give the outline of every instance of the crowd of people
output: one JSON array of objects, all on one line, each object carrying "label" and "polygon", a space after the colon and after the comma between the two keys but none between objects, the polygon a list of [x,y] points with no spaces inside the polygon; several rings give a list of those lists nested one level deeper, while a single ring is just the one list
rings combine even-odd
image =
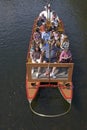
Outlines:
[{"label": "crowd of people", "polygon": [[[69,43],[70,45],[68,37],[64,32],[59,32],[58,27],[60,23],[60,20],[55,11],[51,11],[51,13],[49,10],[49,18],[46,13],[48,12],[46,6],[45,8],[46,10],[41,12],[37,20],[36,24],[36,28],[33,34],[32,45],[31,43],[30,52],[30,56],[32,60],[32,63],[43,63],[41,62],[46,63],[48,62],[53,63],[67,63],[72,62],[72,56],[71,52],[69,48]],[[52,72],[50,74],[51,77],[55,77],[54,74],[54,72],[56,68],[54,67],[53,66]],[[40,70],[40,66],[38,69],[38,72],[36,76],[38,77]],[[33,68],[32,72],[32,74],[34,70]],[[49,8],[50,10],[50,5]]]}]

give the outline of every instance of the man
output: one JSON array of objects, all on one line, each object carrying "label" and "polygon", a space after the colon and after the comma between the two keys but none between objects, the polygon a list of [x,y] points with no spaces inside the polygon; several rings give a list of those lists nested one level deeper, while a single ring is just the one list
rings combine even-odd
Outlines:
[{"label": "man", "polygon": [[[42,55],[44,52],[45,55],[43,59],[43,63],[47,63],[48,62],[53,63],[57,63],[57,59],[58,61],[57,57],[57,53],[60,49],[56,46],[55,45],[55,40],[53,39],[54,40],[50,43],[47,42],[42,48]],[[54,73],[54,72],[56,68],[57,67],[53,67],[51,74],[50,72],[50,77],[56,78],[55,74]]]},{"label": "man", "polygon": [[49,32],[47,28],[45,28],[45,33],[44,31],[41,35],[41,37],[45,42],[49,40],[50,40],[50,30]]}]

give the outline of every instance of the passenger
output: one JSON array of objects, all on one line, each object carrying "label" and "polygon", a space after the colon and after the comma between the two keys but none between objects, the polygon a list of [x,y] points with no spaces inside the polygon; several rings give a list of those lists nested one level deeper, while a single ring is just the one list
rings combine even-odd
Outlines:
[{"label": "passenger", "polygon": [[51,37],[54,37],[51,39],[55,38],[54,39],[56,43],[54,44],[60,48],[60,33],[57,31],[51,31]]},{"label": "passenger", "polygon": [[31,44],[30,49],[30,57],[32,61],[32,55],[35,49],[35,45],[33,44]]},{"label": "passenger", "polygon": [[57,29],[58,25],[58,20],[54,17],[51,21],[51,23],[54,23],[54,25]]},{"label": "passenger", "polygon": [[53,31],[53,34],[54,38],[56,41],[60,39],[60,35],[58,31]]},{"label": "passenger", "polygon": [[46,21],[46,16],[45,18],[44,14],[42,14],[41,19],[42,23],[44,23],[45,25]]},{"label": "passenger", "polygon": [[40,15],[37,20],[37,26],[39,27],[43,24],[42,19],[42,17]]},{"label": "passenger", "polygon": [[54,31],[53,33],[55,41],[56,41],[56,47],[57,45],[60,49],[60,33],[58,31]]},{"label": "passenger", "polygon": [[69,48],[69,43],[70,45],[67,35],[63,34],[61,34],[60,41],[60,47],[62,50],[66,47]]},{"label": "passenger", "polygon": [[38,28],[40,29],[41,37],[42,39],[44,32],[45,34],[45,30],[46,26],[47,25],[43,24]]},{"label": "passenger", "polygon": [[[32,54],[32,63],[41,63],[42,58],[41,51],[39,47],[40,46],[36,46],[35,49]],[[38,67],[38,72],[36,73],[36,77],[38,77],[40,71],[40,67]],[[34,67],[32,70],[32,75],[34,71]]]},{"label": "passenger", "polygon": [[[53,42],[52,40],[50,44],[47,42],[42,49],[42,54],[45,53],[45,55],[43,59],[43,63],[49,62],[52,63],[57,63],[58,59],[57,58],[57,53],[59,50],[59,48],[55,46],[55,42],[53,39]],[[51,77],[56,78],[55,74],[54,73],[54,72],[56,68],[57,67],[53,67],[52,72],[50,74]]]},{"label": "passenger", "polygon": [[66,36],[63,32],[60,37],[60,40],[61,44],[62,44]]},{"label": "passenger", "polygon": [[42,15],[38,17],[37,22],[37,26],[40,27],[41,25],[46,23],[46,18],[43,13]]},{"label": "passenger", "polygon": [[39,46],[36,46],[32,54],[32,63],[40,63],[41,61],[41,51]]},{"label": "passenger", "polygon": [[37,29],[36,27],[36,30],[33,35],[33,38],[35,42],[38,42],[41,38],[41,34],[38,27]]},{"label": "passenger", "polygon": [[49,30],[52,31],[56,31],[56,27],[54,23],[55,22],[51,22],[51,25]]},{"label": "passenger", "polygon": [[59,59],[59,63],[68,63],[72,62],[72,56],[71,51],[67,48],[65,48],[61,53]]},{"label": "passenger", "polygon": [[49,32],[47,28],[45,28],[45,32],[42,34],[41,38],[46,41],[50,40],[50,30]]},{"label": "passenger", "polygon": [[42,39],[40,39],[39,42],[36,43],[36,46],[39,46],[40,50],[41,50],[44,45],[44,40]]},{"label": "passenger", "polygon": [[36,49],[34,48],[37,46],[39,46],[41,50],[44,44],[44,40],[42,39],[40,39],[36,41],[34,40],[32,40],[31,49],[30,50]]},{"label": "passenger", "polygon": [[55,11],[52,12],[51,21],[56,21],[60,22],[60,20],[58,16]]}]

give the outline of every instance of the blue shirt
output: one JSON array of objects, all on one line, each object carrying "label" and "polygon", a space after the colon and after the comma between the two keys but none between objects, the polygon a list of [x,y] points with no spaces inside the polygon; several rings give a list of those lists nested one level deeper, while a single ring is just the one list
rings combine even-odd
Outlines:
[{"label": "blue shirt", "polygon": [[44,41],[50,40],[50,32],[44,32],[42,36],[42,39],[46,40]]},{"label": "blue shirt", "polygon": [[42,47],[42,51],[46,52],[45,53],[45,57],[48,58],[55,58],[57,53],[58,50],[59,52],[59,48],[57,46],[53,45],[52,46],[47,43]]}]

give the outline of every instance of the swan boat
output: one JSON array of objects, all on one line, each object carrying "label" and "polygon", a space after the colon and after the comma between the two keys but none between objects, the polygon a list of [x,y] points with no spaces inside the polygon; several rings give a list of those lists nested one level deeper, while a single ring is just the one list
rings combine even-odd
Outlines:
[{"label": "swan boat", "polygon": [[[55,62],[57,63],[52,63],[51,64],[50,59],[48,63],[42,63],[44,62],[36,63],[38,62],[33,63],[30,54],[31,56],[31,51],[32,41],[34,40],[33,36],[35,31],[37,27],[38,17],[42,14],[44,13],[45,17],[46,15],[46,20],[44,24],[43,25],[45,24],[46,28],[48,29],[52,26],[51,21],[51,16],[47,15],[52,13],[49,8],[48,7],[46,11],[42,11],[39,15],[34,21],[33,27],[32,28],[32,32],[30,40],[29,45],[27,56],[26,67],[26,90],[27,98],[29,102],[32,112],[40,116],[49,117],[54,117],[61,116],[67,113],[68,113],[69,110],[68,110],[64,113],[59,114],[55,115],[39,114],[32,109],[31,104],[35,98],[37,94],[40,87],[51,88],[51,87],[56,88],[54,87],[58,88],[65,101],[71,106],[73,94],[73,85],[72,80],[73,68],[74,64],[73,62],[69,63],[63,63]],[[61,19],[59,19],[60,21],[57,26],[56,29],[60,34],[65,33],[64,26],[64,25]],[[50,76],[50,71],[44,76],[44,74],[46,71],[48,67],[49,69],[50,70],[54,67],[56,67],[55,73],[56,77],[56,78]],[[39,67],[41,72],[40,74],[37,78],[36,74]],[[34,71],[32,74],[32,69],[34,69]],[[50,41],[51,43],[51,40]]]}]

